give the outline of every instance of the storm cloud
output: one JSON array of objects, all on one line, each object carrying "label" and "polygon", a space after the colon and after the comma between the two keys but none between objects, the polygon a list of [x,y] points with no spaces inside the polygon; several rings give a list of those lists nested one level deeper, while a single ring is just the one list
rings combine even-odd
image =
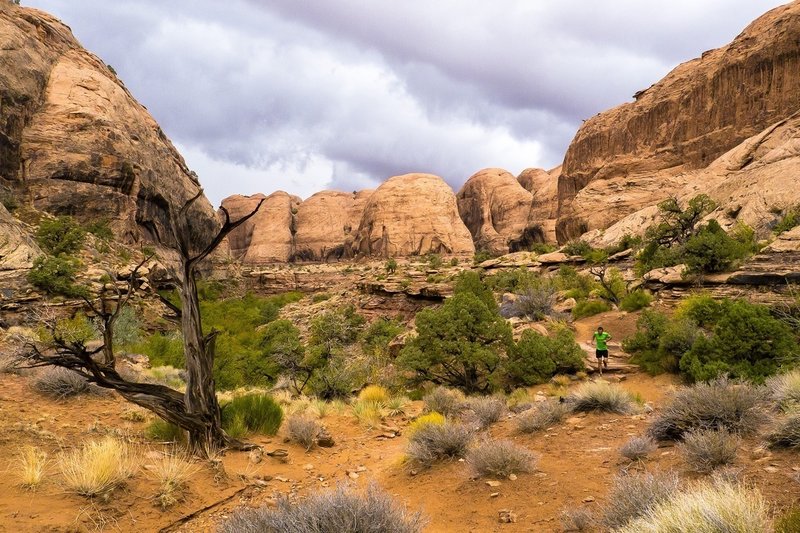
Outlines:
[{"label": "storm cloud", "polygon": [[407,172],[430,172],[444,177],[455,189],[481,167],[503,167],[516,174],[525,168],[557,166],[582,119],[631,99],[633,93],[654,83],[678,64],[731,41],[752,19],[784,2],[764,0],[680,0],[659,4],[637,0],[534,0],[355,1],[250,0],[171,2],[152,0],[23,0],[23,4],[53,13],[70,26],[80,41],[114,68],[133,94],[148,108],[199,175],[213,203],[228,195],[283,190],[304,197],[323,189],[353,190],[375,186],[388,177]]}]

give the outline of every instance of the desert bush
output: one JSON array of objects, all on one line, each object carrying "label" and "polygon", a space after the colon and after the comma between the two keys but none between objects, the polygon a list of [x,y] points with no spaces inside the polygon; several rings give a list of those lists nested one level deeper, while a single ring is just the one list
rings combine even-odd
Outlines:
[{"label": "desert bush", "polygon": [[228,403],[221,406],[223,428],[237,418],[241,420],[248,431],[266,435],[275,435],[280,427],[283,417],[283,409],[270,395],[257,393],[236,396]]},{"label": "desert bush", "polygon": [[184,380],[186,376],[185,370],[169,366],[155,366],[144,370],[143,375],[144,381],[163,385],[180,390],[184,388],[186,384]]},{"label": "desert bush", "polygon": [[559,290],[563,291],[565,296],[578,300],[587,298],[598,286],[593,277],[585,274],[579,273],[574,267],[566,265],[562,265],[559,269],[554,279],[556,286]]},{"label": "desert bush", "polygon": [[596,523],[596,519],[591,511],[585,508],[567,508],[561,511],[561,523],[562,527],[565,532],[578,532],[589,531],[593,529]]},{"label": "desert bush", "polygon": [[534,320],[541,320],[553,313],[553,308],[557,302],[558,292],[554,284],[547,282],[542,282],[524,289],[521,293],[517,295],[514,305],[516,312],[516,316],[524,316]]},{"label": "desert bush", "polygon": [[620,454],[624,457],[631,461],[638,461],[643,459],[656,450],[657,446],[655,441],[650,436],[635,436],[628,440],[620,449]]},{"label": "desert bush", "polygon": [[308,450],[315,446],[317,438],[322,430],[321,426],[315,421],[306,417],[298,415],[294,415],[289,417],[286,423],[287,432],[289,439],[302,445]]},{"label": "desert bush", "polygon": [[474,419],[482,430],[486,428],[500,420],[505,411],[505,403],[502,399],[495,397],[483,397],[481,398],[473,398],[467,401],[466,408],[470,413],[470,419]]},{"label": "desert bush", "polygon": [[75,284],[76,276],[82,265],[78,259],[67,256],[40,256],[35,259],[32,266],[27,275],[27,279],[32,285],[49,293],[72,297],[79,297],[88,295],[87,288]]},{"label": "desert bush", "polygon": [[752,230],[748,232],[740,231],[727,234],[717,221],[712,219],[687,240],[683,247],[681,260],[689,267],[690,271],[712,273],[730,270],[735,264],[750,255],[755,244]]},{"label": "desert bush", "polygon": [[423,396],[424,408],[426,412],[436,412],[448,417],[452,417],[458,415],[464,408],[464,404],[465,400],[464,396],[460,391],[439,386]]},{"label": "desert bush", "polygon": [[775,234],[778,235],[784,232],[792,229],[800,224],[800,205],[796,205],[786,209],[782,217],[772,229]]},{"label": "desert bush", "polygon": [[590,300],[578,300],[572,311],[572,315],[575,320],[591,316],[611,310],[611,304],[604,300]]},{"label": "desert bush", "polygon": [[512,474],[528,473],[533,471],[538,460],[538,456],[525,448],[507,440],[500,440],[486,439],[468,451],[465,459],[471,470],[476,477],[494,477],[505,478]]},{"label": "desert bush", "polygon": [[71,217],[67,216],[62,216],[55,219],[43,219],[40,223],[39,227],[36,232],[36,240],[43,250],[52,255],[57,256],[63,254],[73,254],[80,251],[84,241],[86,233],[84,229]]},{"label": "desert bush", "polygon": [[694,430],[685,434],[682,446],[682,450],[689,468],[697,472],[706,473],[713,471],[717,467],[729,464],[735,460],[740,441],[739,437],[723,428],[717,429]]},{"label": "desert bush", "polygon": [[407,456],[411,463],[423,467],[430,467],[435,463],[447,459],[464,457],[468,447],[473,438],[472,430],[463,425],[446,422],[442,424],[427,424],[419,428],[410,436],[407,451]]},{"label": "desert bush", "polygon": [[529,392],[526,388],[517,388],[508,395],[506,403],[508,408],[514,412],[519,406],[526,405],[530,405],[532,401],[531,396]]},{"label": "desert bush", "polygon": [[233,512],[220,526],[219,533],[258,533],[269,532],[302,533],[337,532],[346,533],[375,533],[380,532],[403,533],[420,533],[426,522],[419,513],[411,513],[403,507],[398,505],[390,496],[378,489],[376,485],[370,484],[363,494],[343,485],[338,486],[335,490],[316,493],[297,503],[292,504],[288,498],[279,499],[276,508],[244,508]]},{"label": "desert bush", "polygon": [[647,307],[651,304],[653,299],[651,295],[643,290],[636,290],[629,293],[623,297],[620,303],[620,309],[628,312],[632,312]]},{"label": "desert bush", "polygon": [[362,337],[362,342],[366,352],[376,354],[385,352],[390,342],[405,329],[398,321],[384,318],[380,318],[368,326],[364,331]]},{"label": "desert bush", "polygon": [[374,403],[378,405],[384,405],[387,401],[389,397],[389,393],[384,387],[376,385],[369,385],[359,392],[358,399],[361,402],[367,402]]},{"label": "desert bush", "polygon": [[7,353],[0,353],[0,374],[17,374],[20,370],[20,362],[19,358],[11,354]]},{"label": "desert bush", "polygon": [[400,366],[415,372],[420,380],[427,380],[461,388],[467,392],[485,392],[490,389],[499,371],[502,357],[513,343],[510,324],[498,314],[496,303],[490,310],[478,296],[470,292],[462,292],[448,298],[439,309],[425,309],[416,315],[417,336],[404,347],[397,360]]},{"label": "desert bush", "polygon": [[796,449],[800,449],[800,412],[795,411],[791,413],[784,418],[778,421],[775,425],[769,432],[765,438],[771,447],[789,448]]},{"label": "desert bush", "polygon": [[770,378],[766,381],[766,385],[772,400],[774,400],[778,406],[785,410],[792,409],[800,405],[800,370],[794,370]]},{"label": "desert bush", "polygon": [[34,388],[39,392],[49,397],[61,400],[71,397],[92,392],[93,389],[89,382],[84,377],[73,371],[65,368],[57,367],[46,367],[36,377],[33,383]]},{"label": "desert bush", "polygon": [[309,410],[312,414],[318,418],[325,418],[329,413],[331,409],[331,404],[323,400],[315,399],[310,402]]},{"label": "desert bush", "polygon": [[800,507],[793,506],[777,518],[775,524],[774,533],[797,533],[800,529]]},{"label": "desert bush", "polygon": [[561,422],[571,411],[570,406],[566,403],[555,401],[539,402],[518,417],[517,424],[519,431],[526,433],[531,433],[545,429]]},{"label": "desert bush", "polygon": [[130,346],[129,351],[136,353],[140,353],[148,356],[149,360],[154,367],[161,366],[168,366],[176,368],[182,368],[184,364],[183,343],[182,339],[178,334],[157,332],[147,336]]},{"label": "desert bush", "polygon": [[623,340],[623,349],[627,352],[632,354],[631,361],[641,366],[644,370],[652,375],[656,375],[666,372],[678,372],[680,359],[691,347],[699,333],[699,329],[694,321],[687,317],[678,317],[671,319],[662,313],[648,309],[643,312],[637,321],[637,329],[634,335]]},{"label": "desert bush", "polygon": [[154,418],[146,428],[145,431],[146,436],[151,439],[159,442],[176,443],[186,441],[186,433],[178,426],[160,418]]},{"label": "desert bush", "polygon": [[152,464],[148,470],[149,475],[158,483],[158,489],[154,499],[159,506],[165,509],[179,502],[187,488],[188,480],[200,470],[197,465],[191,462],[189,458],[179,453],[172,453],[163,456]]},{"label": "desert bush", "polygon": [[[369,368],[367,363],[358,351],[353,351],[349,348],[335,348],[331,356],[324,359],[322,364],[315,366],[313,374],[308,384],[310,391],[320,398],[328,400],[349,398],[354,392],[360,389],[365,385],[369,375]],[[319,356],[312,350],[311,358]]]},{"label": "desert bush", "polygon": [[601,411],[622,414],[630,414],[637,410],[635,398],[626,389],[603,382],[595,382],[583,384],[566,399],[573,410],[579,412]]},{"label": "desert bush", "polygon": [[734,381],[725,378],[721,378],[708,383],[699,383],[692,386],[679,389],[668,404],[662,407],[648,429],[648,434],[656,440],[680,440],[688,432],[699,429],[717,429],[724,428],[737,435],[751,435],[767,420],[765,408],[765,393],[749,383]]},{"label": "desert bush", "polygon": [[346,305],[331,311],[326,312],[318,316],[312,321],[310,330],[311,334],[310,344],[324,347],[325,354],[330,355],[336,347],[351,345],[357,340],[365,324],[365,318],[358,314],[353,305]]},{"label": "desert bush", "polygon": [[575,341],[573,332],[566,328],[559,328],[554,337],[543,336],[532,330],[524,331],[520,339],[510,350],[505,365],[508,376],[511,382],[527,385],[545,382],[553,376],[562,373],[574,373],[584,369],[584,353]]},{"label": "desert bush", "polygon": [[512,269],[501,269],[484,278],[485,285],[494,292],[522,293],[529,288],[541,285],[543,282],[543,278],[539,273],[523,267]]},{"label": "desert bush", "polygon": [[453,280],[453,288],[454,294],[470,294],[476,297],[485,305],[488,310],[493,312],[497,310],[497,302],[491,287],[488,282],[483,280],[478,272],[469,270],[458,273]]},{"label": "desert bush", "polygon": [[729,532],[734,533],[744,533],[770,531],[771,522],[767,503],[759,491],[742,485],[718,482],[701,482],[689,490],[680,492],[649,509],[647,513],[621,527],[619,533],[651,533],[674,531],[689,531],[701,533]]},{"label": "desert bush", "polygon": [[43,450],[34,446],[26,445],[18,452],[16,464],[17,471],[16,472],[20,485],[29,490],[36,490],[42,482],[44,478],[46,468],[48,464],[48,454]]},{"label": "desert bush", "polygon": [[406,430],[406,433],[409,438],[421,429],[429,425],[441,425],[445,424],[446,420],[445,416],[437,412],[433,411],[420,416],[410,423]]},{"label": "desert bush", "polygon": [[561,252],[567,255],[572,256],[583,256],[588,253],[591,252],[592,248],[587,242],[582,240],[577,239],[570,241],[561,248]]},{"label": "desert bush", "polygon": [[90,441],[85,443],[79,448],[61,454],[58,462],[67,490],[85,496],[95,496],[108,492],[129,478],[135,473],[137,466],[137,457],[126,442],[112,437],[106,437],[98,441]]},{"label": "desert bush", "polygon": [[396,260],[397,259],[391,258],[385,263],[384,267],[387,273],[393,273],[397,270],[398,264]]},{"label": "desert bush", "polygon": [[677,494],[679,482],[678,477],[673,473],[646,473],[617,476],[614,479],[609,495],[610,504],[606,508],[601,520],[603,524],[610,529],[621,528],[635,519],[646,515],[662,502],[668,501]]}]

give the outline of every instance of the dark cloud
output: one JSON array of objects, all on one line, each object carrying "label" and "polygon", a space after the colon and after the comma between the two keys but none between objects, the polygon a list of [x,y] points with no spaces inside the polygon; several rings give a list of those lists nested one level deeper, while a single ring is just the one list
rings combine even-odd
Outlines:
[{"label": "dark cloud", "polygon": [[438,173],[456,188],[478,169],[496,165],[516,173],[529,166],[557,166],[582,119],[630,99],[633,93],[654,83],[679,63],[728,42],[753,19],[781,2],[774,0],[680,0],[658,4],[636,0],[497,1],[455,0],[390,2],[265,0],[198,0],[194,2],[22,0],[60,16],[86,46],[114,67],[135,96],[147,106],[198,172],[213,202],[231,194],[284,190],[305,197],[324,188],[351,190],[374,186],[390,175],[415,171]]}]

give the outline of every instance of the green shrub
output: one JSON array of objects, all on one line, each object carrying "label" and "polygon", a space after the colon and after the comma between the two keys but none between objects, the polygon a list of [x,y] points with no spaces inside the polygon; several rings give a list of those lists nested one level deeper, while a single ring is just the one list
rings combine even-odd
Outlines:
[{"label": "green shrub", "polygon": [[708,294],[700,293],[691,296],[681,301],[676,312],[676,316],[681,317],[686,317],[695,322],[698,326],[707,327],[716,323],[725,314],[725,308],[728,304],[730,300],[719,300],[715,299]]},{"label": "green shrub", "polygon": [[440,309],[423,309],[416,317],[417,336],[404,347],[396,361],[401,367],[414,371],[420,379],[458,387],[468,392],[484,392],[490,389],[499,372],[502,357],[512,344],[511,326],[498,313],[496,305],[491,309],[477,296],[471,292],[458,292],[451,298],[447,299]]},{"label": "green shrub", "polygon": [[509,352],[506,364],[506,369],[511,381],[518,384],[529,385],[545,382],[557,374],[573,373],[584,369],[584,352],[575,341],[573,333],[566,328],[560,328],[553,338],[541,335],[532,330],[525,330],[520,339]]},{"label": "green shrub", "polygon": [[782,217],[773,228],[773,232],[777,235],[792,229],[800,224],[800,203],[787,209]]},{"label": "green shrub", "polygon": [[185,363],[183,349],[183,339],[177,334],[166,334],[158,332],[148,336],[138,343],[131,346],[130,351],[136,353],[141,353],[148,356],[152,366],[169,366],[177,368],[183,368]]},{"label": "green shrub", "polygon": [[548,282],[544,282],[537,285],[528,287],[518,294],[513,304],[513,315],[526,317],[532,320],[543,320],[545,317],[553,314],[553,308],[556,304],[558,299],[557,290],[554,284]]},{"label": "green shrub", "polygon": [[591,292],[596,289],[597,284],[593,277],[578,272],[573,266],[561,265],[555,278],[555,283],[558,289],[565,292],[566,297],[576,298],[576,300],[588,298]]},{"label": "green shrub", "polygon": [[775,523],[775,533],[797,533],[800,529],[800,507],[795,506],[789,508],[789,510],[779,516]]},{"label": "green shrub", "polygon": [[397,321],[392,319],[380,318],[367,327],[362,336],[362,342],[367,353],[384,353],[390,342],[406,329]]},{"label": "green shrub", "polygon": [[11,213],[12,212],[19,208],[19,202],[11,191],[2,190],[0,193],[0,202],[7,211]]},{"label": "green shrub", "polygon": [[473,264],[477,265],[485,261],[492,259],[494,256],[489,252],[485,250],[480,250],[475,253],[473,260]]},{"label": "green shrub", "polygon": [[712,273],[730,270],[736,263],[751,254],[754,246],[754,236],[743,231],[739,234],[742,240],[730,236],[722,229],[716,220],[711,220],[687,240],[683,248],[682,255],[683,262],[689,267],[690,271]]},{"label": "green shrub", "polygon": [[52,255],[71,254],[79,252],[83,244],[85,237],[85,231],[72,217],[66,216],[62,216],[55,219],[43,219],[36,233],[36,238],[37,242],[43,250]]},{"label": "green shrub", "polygon": [[572,315],[575,320],[591,316],[611,310],[611,305],[609,302],[602,300],[578,300],[572,311]]},{"label": "green shrub", "polygon": [[305,386],[311,377],[313,372],[323,361],[306,357],[306,351],[300,337],[300,330],[293,325],[291,321],[282,319],[271,322],[264,328],[261,342],[262,352],[265,360],[272,363],[279,373],[287,377],[291,382],[296,393],[302,393]]},{"label": "green shrub", "polygon": [[27,275],[27,279],[32,285],[49,293],[72,297],[88,296],[88,290],[84,287],[75,284],[76,275],[82,265],[78,259],[63,255],[58,257],[42,256],[36,258],[31,269]]},{"label": "green shrub", "polygon": [[766,439],[770,446],[774,448],[783,448],[800,449],[800,412],[792,412],[782,419],[778,421],[768,434]]},{"label": "green shrub", "polygon": [[98,238],[104,241],[110,241],[114,239],[114,233],[110,227],[108,219],[102,219],[93,222],[85,226],[85,231],[94,235]]},{"label": "green shrub", "polygon": [[798,352],[798,344],[792,331],[786,324],[773,317],[767,307],[742,300],[734,300],[725,305],[724,313],[715,324],[710,337],[698,335],[691,348],[680,361],[680,369],[694,381],[705,381],[724,374],[763,382],[765,378],[776,373],[781,366],[796,360]]},{"label": "green shrub", "polygon": [[569,256],[584,256],[592,251],[594,249],[585,241],[581,240],[577,239],[578,240],[573,240],[564,245],[561,250],[563,253]]},{"label": "green shrub", "polygon": [[326,300],[330,299],[331,295],[328,293],[323,293],[317,293],[312,296],[312,303],[319,303]]},{"label": "green shrub", "polygon": [[633,236],[629,234],[625,234],[617,244],[606,248],[606,251],[609,256],[631,249],[635,250],[641,246],[643,241],[642,236]]},{"label": "green shrub", "polygon": [[145,430],[147,437],[153,440],[161,442],[170,442],[177,443],[186,441],[186,434],[181,428],[174,424],[160,418],[155,418],[147,427]]},{"label": "green shrub", "polygon": [[238,418],[243,422],[248,431],[266,435],[276,435],[283,419],[283,411],[279,404],[270,396],[265,394],[252,393],[234,397],[229,403],[221,406],[223,427],[224,428]]},{"label": "green shrub", "polygon": [[652,310],[645,310],[637,321],[637,330],[634,335],[623,340],[623,349],[632,355],[631,362],[639,365],[648,373],[655,375],[665,372],[679,372],[679,360],[691,347],[700,331],[694,322],[687,318],[678,318],[670,320],[665,314]]},{"label": "green shrub", "polygon": [[[331,356],[323,360],[322,364],[317,364],[308,384],[311,392],[320,398],[325,399],[347,398],[357,391],[364,387],[369,376],[369,368],[363,359],[337,349]],[[312,352],[308,356],[313,359],[320,356]]]},{"label": "green shrub", "polygon": [[538,273],[529,269],[520,267],[508,270],[500,270],[496,273],[485,277],[483,281],[487,287],[496,292],[503,292],[520,293],[532,287],[537,287],[542,285],[543,281],[542,276]]},{"label": "green shrub", "polygon": [[396,259],[392,258],[386,262],[385,266],[385,270],[389,273],[395,273],[396,270],[398,266]]},{"label": "green shrub", "polygon": [[454,279],[454,284],[453,289],[455,295],[464,294],[471,294],[478,298],[486,306],[489,311],[497,311],[497,303],[491,288],[482,280],[480,275],[476,272],[470,271],[465,271],[458,274]]},{"label": "green shrub", "polygon": [[357,340],[365,323],[364,317],[356,313],[354,305],[346,305],[335,310],[326,312],[316,317],[311,324],[311,344],[323,347],[325,354],[330,355],[335,348],[352,344]]},{"label": "green shrub", "polygon": [[633,312],[647,307],[651,304],[653,299],[651,295],[643,290],[636,290],[629,293],[623,297],[620,303],[620,309],[629,312]]}]

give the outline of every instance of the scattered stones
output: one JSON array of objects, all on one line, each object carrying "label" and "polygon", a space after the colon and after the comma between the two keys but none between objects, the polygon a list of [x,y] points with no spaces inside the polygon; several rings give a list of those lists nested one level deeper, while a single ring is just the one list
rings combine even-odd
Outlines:
[{"label": "scattered stones", "polygon": [[508,509],[502,509],[498,511],[498,521],[501,523],[517,523],[518,517],[516,513]]},{"label": "scattered stones", "polygon": [[327,431],[322,431],[317,438],[317,444],[319,447],[328,448],[332,447],[336,444],[333,438]]},{"label": "scattered stones", "polygon": [[517,479],[517,478],[516,474],[511,473],[508,477],[509,480],[513,481]]},{"label": "scattered stones", "polygon": [[494,480],[488,480],[490,481],[486,481],[486,485],[487,485],[490,487],[499,487],[501,484],[501,482]]}]

